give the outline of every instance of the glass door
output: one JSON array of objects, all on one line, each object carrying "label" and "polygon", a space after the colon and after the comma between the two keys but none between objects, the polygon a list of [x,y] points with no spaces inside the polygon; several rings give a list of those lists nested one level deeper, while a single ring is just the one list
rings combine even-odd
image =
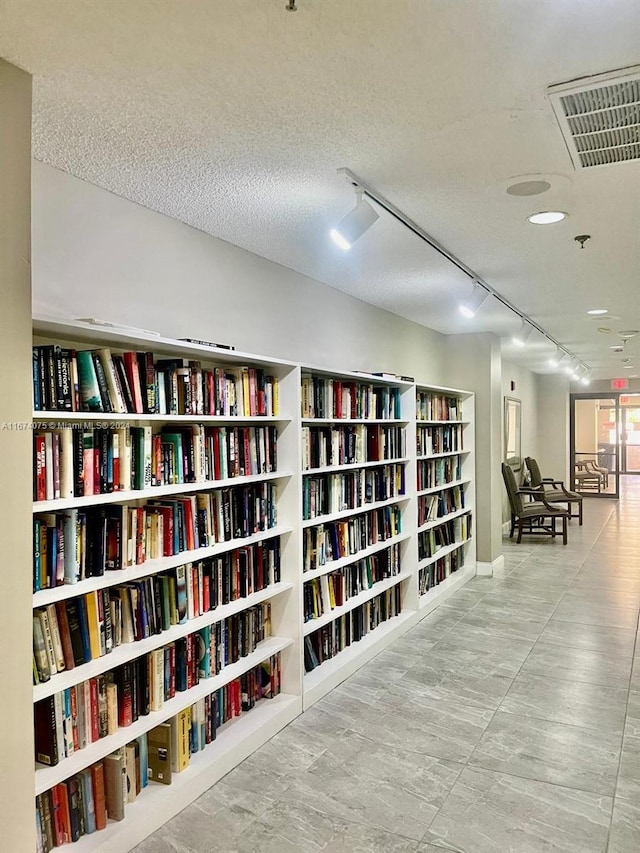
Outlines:
[{"label": "glass door", "polygon": [[627,474],[640,474],[640,394],[635,394],[620,396],[621,430],[621,472]]},{"label": "glass door", "polygon": [[622,426],[618,396],[603,396],[595,394],[572,394],[571,399],[571,423],[570,430],[571,474],[572,488],[581,494],[599,497],[619,497],[620,450],[621,444]]}]

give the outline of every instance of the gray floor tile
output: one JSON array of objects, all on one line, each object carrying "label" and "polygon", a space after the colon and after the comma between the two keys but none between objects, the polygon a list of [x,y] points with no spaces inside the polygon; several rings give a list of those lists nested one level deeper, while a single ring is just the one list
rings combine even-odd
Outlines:
[{"label": "gray floor tile", "polygon": [[520,668],[528,653],[529,641],[513,641],[513,648],[510,643],[504,642],[502,649],[496,644],[495,648],[480,646],[471,647],[469,643],[464,643],[463,635],[459,638],[450,633],[438,643],[434,647],[421,661],[415,661],[404,675],[408,677],[434,671],[438,672],[445,671],[474,674],[483,673],[514,677]]},{"label": "gray floor tile", "polygon": [[394,685],[387,696],[365,713],[355,730],[368,737],[374,732],[378,742],[391,747],[458,762],[467,761],[493,716],[493,710],[464,705],[454,699],[419,695],[409,687],[405,693],[399,690],[398,685]]},{"label": "gray floor tile", "polygon": [[589,625],[582,623],[568,622],[552,618],[541,632],[539,639],[543,643],[589,649],[606,654],[632,656],[635,639],[635,633],[631,630]]},{"label": "gray floor tile", "polygon": [[522,615],[515,615],[509,612],[509,608],[504,607],[501,616],[497,613],[490,614],[477,612],[475,608],[456,625],[456,632],[464,632],[468,626],[488,631],[497,636],[501,636],[510,639],[535,641],[540,635],[548,621],[548,616],[542,617]]},{"label": "gray floor tile", "polygon": [[[640,690],[640,656],[636,656],[634,659],[632,672],[631,683],[630,685],[632,690]],[[639,645],[636,641],[636,651]]]},{"label": "gray floor tile", "polygon": [[469,765],[610,796],[614,795],[620,752],[620,734],[524,717],[498,711],[485,732],[469,761]]},{"label": "gray floor tile", "polygon": [[622,752],[619,771],[619,785],[622,789],[623,793],[628,796],[634,789],[640,796],[640,738],[625,736],[622,746]]},{"label": "gray floor tile", "polygon": [[605,654],[589,649],[582,649],[545,643],[539,640],[533,648],[522,667],[522,672],[546,677],[589,682],[589,683],[628,689],[631,672],[631,661],[627,655],[617,656]]},{"label": "gray floor tile", "polygon": [[505,712],[605,731],[621,733],[623,729],[627,695],[626,690],[574,681],[541,677],[527,673],[521,673],[515,679],[499,709]]},{"label": "gray floor tile", "polygon": [[616,796],[613,811],[608,849],[608,853],[637,853],[640,848],[640,800],[636,799],[635,801]]},{"label": "gray floor tile", "polygon": [[580,571],[571,582],[570,586],[572,590],[594,589],[592,590],[604,589],[611,590],[615,592],[636,594],[640,594],[640,577],[636,578],[632,577],[621,577],[612,574],[606,571]]},{"label": "gray floor tile", "polygon": [[424,839],[463,853],[537,853],[556,851],[566,853],[604,853],[613,800],[601,795],[559,787],[555,785],[467,767],[462,773]]},{"label": "gray floor tile", "polygon": [[402,679],[390,686],[388,695],[409,698],[413,696],[425,697],[437,701],[450,701],[487,709],[496,709],[505,695],[511,683],[511,677],[485,671],[472,672],[468,669],[462,672],[423,668],[410,670]]},{"label": "gray floor tile", "polygon": [[533,646],[533,641],[508,639],[492,632],[466,625],[463,629],[451,631],[435,645],[434,651],[447,653],[453,660],[464,650],[469,649],[484,655],[497,656],[506,664],[517,669],[524,661]]},{"label": "gray floor tile", "polygon": [[[312,802],[315,809],[334,818],[364,824],[373,828],[420,841],[458,777],[462,766],[405,750],[384,746],[354,733],[345,735],[332,749],[317,760],[311,771],[298,778],[282,797],[280,803],[305,808]],[[269,821],[274,807],[264,817]]]},{"label": "gray floor tile", "polygon": [[575,622],[588,625],[596,625],[622,628],[636,631],[638,622],[638,610],[634,608],[622,608],[603,604],[572,601],[565,598],[558,606],[554,614],[554,618],[563,621]]},{"label": "gray floor tile", "polygon": [[640,738],[640,690],[631,690],[629,694],[625,735],[632,737],[636,737]]},{"label": "gray floor tile", "polygon": [[640,590],[633,592],[610,587],[596,588],[572,583],[564,595],[563,602],[568,602],[592,604],[600,604],[616,608],[633,609],[640,610]]}]

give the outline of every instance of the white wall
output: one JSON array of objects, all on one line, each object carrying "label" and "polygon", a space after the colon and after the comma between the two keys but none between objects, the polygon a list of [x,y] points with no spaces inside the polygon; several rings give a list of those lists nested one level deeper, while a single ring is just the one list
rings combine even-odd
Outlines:
[{"label": "white wall", "polygon": [[569,487],[569,380],[566,374],[537,375],[538,399],[539,403],[537,419],[538,437],[538,460],[541,471],[544,477],[562,478]]},{"label": "white wall", "polygon": [[[522,404],[521,413],[521,443],[522,457],[531,456],[537,459],[538,453],[538,413],[539,409],[537,375],[523,367],[503,359],[502,364],[502,397],[509,396],[520,400]],[[515,383],[515,390],[511,390],[511,382]]]},{"label": "white wall", "polygon": [[35,161],[33,171],[33,283],[35,312],[70,317],[95,317],[153,330],[174,337],[192,337],[233,344],[240,350],[343,369],[382,370],[415,376],[418,381],[444,384],[443,355],[444,336],[344,294],[286,268]]}]

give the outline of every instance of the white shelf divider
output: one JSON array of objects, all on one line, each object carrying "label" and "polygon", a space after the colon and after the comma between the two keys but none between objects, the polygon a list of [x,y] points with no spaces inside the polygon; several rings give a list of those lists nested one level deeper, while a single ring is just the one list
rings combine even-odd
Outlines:
[{"label": "white shelf divider", "polygon": [[313,475],[318,475],[328,473],[338,473],[365,468],[378,467],[395,464],[404,464],[409,460],[406,458],[397,458],[374,461],[350,463],[339,465],[325,466],[317,468],[305,469],[302,472],[304,476]]},{"label": "white shelf divider", "polygon": [[318,568],[303,572],[302,579],[305,582],[337,570],[347,565],[350,565],[376,553],[408,540],[412,534],[406,533],[401,533],[386,539],[375,543],[355,553],[335,560],[329,561]]}]

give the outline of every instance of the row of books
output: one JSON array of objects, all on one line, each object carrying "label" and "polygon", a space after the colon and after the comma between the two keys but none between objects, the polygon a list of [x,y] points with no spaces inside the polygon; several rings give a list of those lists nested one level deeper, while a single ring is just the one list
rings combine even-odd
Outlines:
[{"label": "row of books", "polygon": [[401,413],[400,389],[366,382],[347,381],[314,375],[302,376],[302,418],[400,419]]},{"label": "row of books", "polygon": [[375,583],[400,574],[401,568],[400,546],[397,544],[389,548],[345,566],[334,572],[326,574],[305,583],[303,599],[304,622],[313,620],[342,605],[351,598],[373,587]]},{"label": "row of books", "polygon": [[429,460],[419,460],[417,464],[417,486],[418,490],[430,488],[438,486],[445,486],[450,482],[458,480],[462,478],[462,462],[460,457],[456,456]]},{"label": "row of books", "polygon": [[462,400],[458,397],[445,394],[439,394],[432,392],[420,391],[417,394],[416,405],[417,410],[416,415],[418,420],[461,420],[462,414]]},{"label": "row of books", "polygon": [[464,565],[464,549],[460,547],[427,566],[420,569],[419,574],[419,595],[423,595],[443,581]]},{"label": "row of books", "polygon": [[472,535],[472,519],[471,514],[467,513],[428,530],[418,533],[418,548],[420,560],[433,556],[442,548],[457,543],[466,542]]},{"label": "row of books", "polygon": [[351,464],[401,458],[406,455],[405,429],[401,427],[390,427],[375,425],[338,426],[302,426],[302,464],[303,470],[332,465]]},{"label": "row of books", "polygon": [[203,369],[200,362],[177,358],[155,359],[152,352],[131,352],[115,353],[107,348],[92,350],[75,350],[49,345],[33,347],[33,385],[34,411],[53,411],[150,414],[211,415],[241,417],[278,415],[278,382],[274,376],[267,375],[263,369],[247,366]]},{"label": "row of books", "polygon": [[103,576],[105,572],[143,564],[149,560],[176,555],[247,537],[273,528],[277,522],[277,486],[272,481],[234,487],[148,502],[142,506],[115,504],[39,514],[34,517],[33,567],[34,591],[78,582],[90,577]]},{"label": "row of books", "polygon": [[168,721],[157,726],[98,762],[36,797],[37,853],[49,853],[53,848],[105,829],[109,820],[120,821],[126,817],[126,805],[133,803],[149,784],[171,784],[174,775],[188,768],[193,756],[202,751],[217,738],[218,729],[228,721],[252,710],[258,701],[279,695],[281,688],[281,661],[278,653],[233,681],[182,710]]},{"label": "row of books", "polygon": [[303,477],[303,519],[308,520],[331,513],[351,509],[356,509],[370,503],[385,500],[405,494],[405,468],[403,464],[390,464],[376,467],[346,472]]},{"label": "row of books", "polygon": [[206,679],[214,677],[226,667],[255,651],[259,643],[270,635],[271,626],[269,605],[260,605],[176,640],[111,670],[39,700],[34,706],[35,749],[37,762],[53,766],[94,742],[110,735],[154,711],[158,711],[178,693],[187,691]]},{"label": "row of books", "polygon": [[357,515],[347,519],[305,528],[303,532],[303,571],[306,572],[323,566],[332,561],[353,555],[376,543],[384,541],[400,533],[402,529],[402,513],[398,505],[390,505]]},{"label": "row of books", "polygon": [[450,513],[463,509],[465,505],[464,500],[464,492],[461,486],[456,486],[432,495],[427,495],[418,497],[418,526],[433,521]]},{"label": "row of books", "polygon": [[33,610],[33,635],[34,679],[36,683],[45,682],[58,673],[84,664],[109,654],[120,645],[138,642],[168,630],[174,625],[182,624],[233,600],[238,600],[259,589],[263,589],[280,577],[279,552],[265,555],[265,560],[260,564],[249,555],[260,547],[255,546],[245,552],[179,567],[164,574],[148,577],[136,582],[91,592]]},{"label": "row of books", "polygon": [[463,439],[462,426],[454,425],[444,425],[440,426],[419,426],[417,430],[417,455],[431,455],[437,453],[442,453],[456,451],[461,451],[463,448]]},{"label": "row of books", "polygon": [[304,646],[304,660],[305,672],[310,672],[354,643],[360,640],[384,622],[400,614],[402,610],[402,586],[398,584],[384,592],[305,637]]},{"label": "row of books", "polygon": [[34,431],[34,500],[39,501],[88,496],[123,491],[148,489],[160,486],[212,482],[242,476],[255,476],[274,472],[277,468],[277,431],[274,426],[238,428],[170,425],[155,433],[151,426],[113,428],[79,429],[69,428],[38,430]]}]

